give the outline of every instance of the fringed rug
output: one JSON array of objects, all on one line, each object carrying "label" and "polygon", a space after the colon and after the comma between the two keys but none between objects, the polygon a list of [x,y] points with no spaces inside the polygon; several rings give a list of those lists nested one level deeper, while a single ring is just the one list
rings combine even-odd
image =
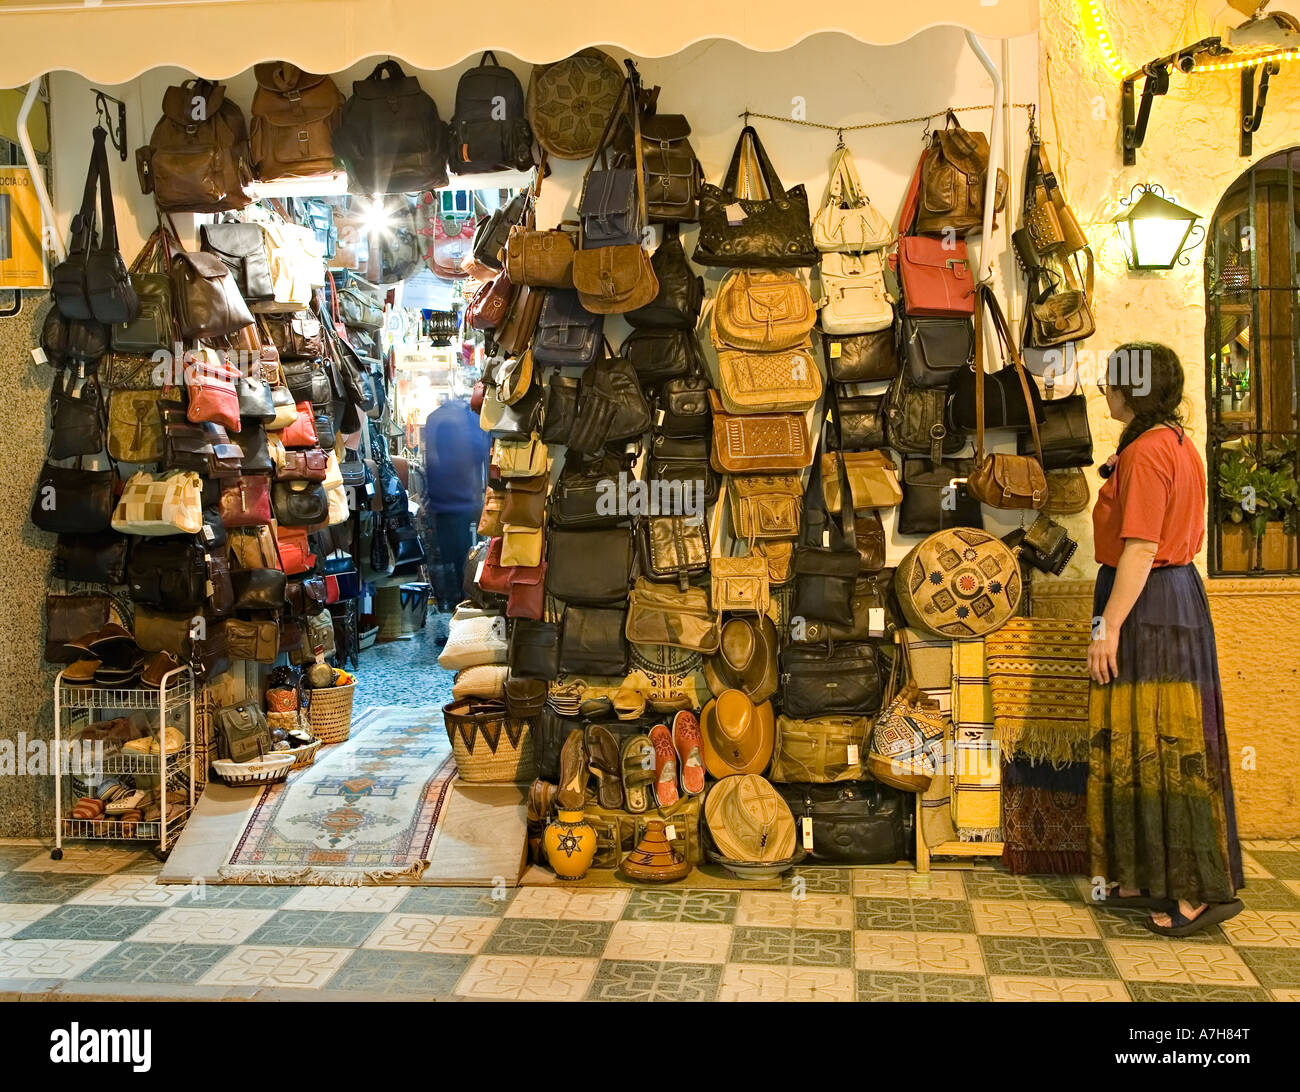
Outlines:
[{"label": "fringed rug", "polygon": [[286,782],[264,788],[218,873],[222,883],[358,886],[417,883],[428,866],[446,812],[456,768],[441,717],[419,709],[378,708],[358,714],[347,742],[323,749],[312,767],[291,774]]},{"label": "fringed rug", "polygon": [[953,641],[952,721],[954,726],[953,819],[959,841],[1001,841],[1001,763],[983,638]]}]

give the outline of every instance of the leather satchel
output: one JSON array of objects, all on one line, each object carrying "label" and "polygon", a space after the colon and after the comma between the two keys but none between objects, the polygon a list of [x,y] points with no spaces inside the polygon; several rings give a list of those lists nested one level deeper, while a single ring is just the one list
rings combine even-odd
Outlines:
[{"label": "leather satchel", "polygon": [[628,648],[624,633],[624,610],[621,606],[615,609],[570,605],[565,609],[561,627],[558,667],[565,674],[608,676],[621,678],[626,675],[628,664]]},{"label": "leather satchel", "polygon": [[805,619],[800,627],[791,626],[790,633],[791,640],[824,645],[828,641],[866,641],[887,636],[901,625],[893,591],[894,570],[886,569],[877,573],[860,573],[854,585],[852,603],[853,621],[846,625],[829,624],[815,619]]},{"label": "leather satchel", "polygon": [[975,284],[964,239],[936,238],[914,234],[921,197],[921,180],[931,151],[924,151],[917,165],[900,216],[900,236],[897,249],[897,269],[906,314],[916,316],[958,317],[972,315],[975,308]]},{"label": "leather satchel", "polygon": [[923,454],[936,463],[945,455],[955,455],[966,443],[964,434],[960,429],[949,427],[945,413],[951,402],[948,392],[939,388],[917,388],[910,383],[904,374],[899,374],[889,392],[886,420],[886,435],[889,446],[901,454]]},{"label": "leather satchel", "polygon": [[633,330],[624,340],[619,353],[630,362],[642,383],[648,387],[658,386],[667,381],[701,373],[704,360],[694,331],[645,327]]},{"label": "leather satchel", "polygon": [[825,356],[831,380],[842,383],[869,382],[892,379],[899,372],[899,362],[893,330],[882,330],[876,332],[841,338],[826,338],[825,343]]},{"label": "leather satchel", "polygon": [[644,518],[640,523],[638,542],[641,570],[648,579],[661,582],[676,582],[681,589],[685,590],[692,576],[709,572],[709,551],[703,518],[682,515],[661,515]]},{"label": "leather satchel", "polygon": [[603,456],[586,463],[571,455],[566,457],[564,466],[551,493],[549,507],[549,522],[554,527],[566,529],[612,527],[626,521],[627,516],[607,501],[609,484],[617,481],[620,475],[629,473],[629,467],[617,456]]},{"label": "leather satchel", "polygon": [[785,268],[815,265],[819,256],[813,240],[806,190],[802,184],[785,190],[755,130],[747,125],[740,134],[721,186],[702,184],[699,206],[700,232],[694,256],[695,263],[708,266],[749,266]]},{"label": "leather satchel", "polygon": [[274,288],[263,229],[258,223],[221,223],[200,226],[201,249],[220,258],[228,269],[240,294],[246,302],[274,299]]},{"label": "leather satchel", "polygon": [[110,585],[123,583],[129,539],[110,529],[96,534],[80,534],[60,535],[56,552],[54,573],[59,578],[75,582],[97,583]]},{"label": "leather satchel", "polygon": [[603,345],[602,336],[604,317],[589,311],[583,306],[575,290],[554,290],[546,293],[533,342],[532,348],[535,364],[577,367],[586,367],[600,358]]},{"label": "leather satchel", "polygon": [[744,540],[793,538],[799,533],[802,522],[803,488],[798,474],[784,475],[739,475],[727,477],[727,487],[731,516],[737,537]]},{"label": "leather satchel", "polygon": [[54,594],[46,594],[44,603],[45,629],[43,658],[46,662],[56,664],[71,664],[85,655],[83,651],[67,647],[67,642],[79,640],[102,629],[110,619],[111,602],[106,594]]},{"label": "leather satchel", "polygon": [[836,396],[835,403],[838,409],[838,419],[832,433],[836,440],[836,447],[842,450],[863,451],[881,448],[886,445],[885,427],[887,407],[887,395],[865,395],[861,396]]},{"label": "leather satchel", "polygon": [[581,304],[588,311],[599,314],[621,314],[647,304],[656,297],[658,289],[650,257],[640,243],[623,246],[611,246],[579,250],[574,257],[574,283]]},{"label": "leather satchel", "polygon": [[[985,185],[989,162],[989,143],[984,133],[965,130],[958,122],[954,111],[948,110],[944,127],[932,132],[921,175],[921,195],[916,225],[918,231],[933,234],[949,232],[965,235],[982,229],[984,213]],[[996,182],[995,209],[1001,209],[1005,203],[1007,179],[1000,169]]]},{"label": "leather satchel", "polygon": [[272,745],[271,733],[265,714],[257,703],[249,702],[240,705],[227,707],[218,710],[215,717],[218,753],[221,758],[237,763],[255,761],[263,755],[271,753]]},{"label": "leather satchel", "polygon": [[952,318],[916,317],[903,315],[900,332],[902,349],[909,384],[917,388],[947,387],[954,376],[973,362],[975,355],[974,328],[970,318]]},{"label": "leather satchel", "polygon": [[282,481],[303,481],[323,483],[326,479],[328,469],[329,457],[327,452],[319,448],[300,450],[289,450],[277,439],[271,442],[270,451],[274,466],[276,480]]},{"label": "leather satchel", "polygon": [[838,865],[876,865],[911,860],[915,854],[912,818],[914,795],[873,781],[839,781],[823,784],[807,782],[780,783],[775,786],[798,822],[811,823],[811,842],[806,859],[814,862]]},{"label": "leather satchel", "polygon": [[953,527],[983,527],[981,504],[971,498],[962,481],[970,475],[972,460],[948,460],[937,464],[923,458],[908,458],[904,460],[903,481],[903,499],[899,507],[896,528],[899,534],[926,535]]},{"label": "leather satchel", "polygon": [[289,365],[290,361],[316,361],[324,354],[324,337],[319,319],[309,311],[262,313],[258,315],[258,326],[264,338],[275,346],[283,365],[284,382],[298,397],[312,400],[310,385],[318,369],[314,363],[300,364],[295,367]]},{"label": "leather satchel", "polygon": [[[1043,466],[1046,471],[1091,466],[1094,462],[1092,439],[1088,418],[1086,399],[1082,393],[1076,393],[1063,398],[1042,402],[1043,418],[1038,430],[1042,449]],[[1017,438],[1017,452],[1022,455],[1033,455],[1032,439],[1021,432]]]},{"label": "leather satchel", "polygon": [[708,393],[712,417],[712,446],[710,456],[714,469],[721,473],[731,474],[776,473],[801,470],[812,463],[813,449],[809,442],[803,416],[797,413],[753,413],[742,416],[727,413],[716,391],[711,389]]},{"label": "leather satchel", "polygon": [[555,622],[520,619],[513,624],[509,641],[508,660],[511,675],[523,678],[553,680],[559,676],[560,630]]},{"label": "leather satchel", "polygon": [[804,718],[783,714],[777,718],[773,758],[767,777],[774,782],[793,782],[818,784],[859,781],[866,777],[867,746],[872,722],[865,716],[827,714]]},{"label": "leather satchel", "polygon": [[285,573],[275,569],[265,568],[234,571],[231,575],[231,583],[234,596],[234,610],[280,612],[286,605],[287,578]]},{"label": "leather satchel", "polygon": [[567,604],[598,606],[624,603],[630,580],[632,556],[632,537],[630,528],[616,528],[593,530],[574,530],[554,528],[550,531],[546,554],[548,558],[547,593]]},{"label": "leather satchel", "polygon": [[157,608],[175,611],[198,609],[207,597],[208,569],[204,549],[191,538],[178,536],[159,539],[134,539],[126,567],[125,580],[132,600]]},{"label": "leather satchel", "polygon": [[696,274],[687,259],[677,223],[665,226],[663,238],[652,257],[651,264],[658,286],[657,294],[650,302],[625,314],[626,320],[634,327],[664,328],[695,330],[704,297],[704,279]]},{"label": "leather satchel", "polygon": [[894,507],[901,502],[903,495],[894,462],[888,454],[882,451],[823,452],[820,460],[822,485],[827,509],[833,514],[840,514],[842,496],[839,483],[842,477],[846,477],[850,487],[853,509],[858,510]]},{"label": "leather satchel", "polygon": [[545,522],[548,476],[541,475],[533,478],[514,478],[506,482],[505,494],[500,510],[500,520],[503,525],[516,528],[541,528]]},{"label": "leather satchel", "polygon": [[711,604],[716,613],[728,612],[766,614],[770,604],[769,572],[766,558],[757,553],[741,557],[714,556],[711,561],[710,586]]},{"label": "leather satchel", "polygon": [[711,413],[708,399],[709,381],[700,374],[667,381],[659,389],[655,426],[656,438],[695,437],[707,437],[710,432]]},{"label": "leather satchel", "polygon": [[624,631],[627,640],[635,644],[669,646],[706,654],[716,654],[721,643],[717,612],[710,607],[708,591],[699,587],[674,587],[639,577],[630,592]]},{"label": "leather satchel", "polygon": [[832,714],[873,714],[880,709],[883,691],[883,680],[875,647],[867,642],[836,642],[825,645],[806,643],[791,643],[781,651],[780,658],[782,708],[791,718],[815,717]]},{"label": "leather satchel", "polygon": [[576,248],[574,234],[563,227],[550,230],[538,230],[535,225],[535,212],[543,179],[547,170],[544,153],[532,187],[525,223],[513,227],[506,243],[505,268],[512,282],[523,286],[573,289],[573,261]]},{"label": "leather satchel", "polygon": [[[851,505],[843,505],[838,522],[827,513],[821,486],[820,462],[815,467],[806,493],[801,543],[794,550],[795,591],[790,616],[847,625],[853,622],[853,593],[860,566],[860,558],[856,545],[854,509]],[[836,462],[841,495],[850,489],[841,463]]]},{"label": "leather satchel", "polygon": [[172,297],[179,333],[185,340],[205,340],[234,334],[254,321],[226,265],[218,255],[185,251],[170,228],[163,236],[172,286]]},{"label": "leather satchel", "polygon": [[51,461],[46,461],[38,478],[29,517],[35,527],[51,533],[93,533],[108,530],[113,512],[113,494],[116,475],[114,470],[85,470],[79,458],[76,467],[62,467]]}]

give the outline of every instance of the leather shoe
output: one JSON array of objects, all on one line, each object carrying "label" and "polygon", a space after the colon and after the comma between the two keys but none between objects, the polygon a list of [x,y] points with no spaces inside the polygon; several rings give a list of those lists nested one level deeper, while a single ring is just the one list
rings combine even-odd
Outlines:
[{"label": "leather shoe", "polygon": [[602,808],[613,810],[621,809],[623,802],[619,747],[614,737],[607,728],[599,724],[587,724],[585,740],[588,753],[588,770],[598,781],[598,800]]},{"label": "leather shoe", "polygon": [[678,757],[682,791],[689,795],[700,795],[705,789],[705,771],[702,747],[702,738],[697,718],[693,712],[681,711],[674,717],[672,734],[674,747]]},{"label": "leather shoe", "polygon": [[671,734],[665,724],[654,725],[649,734],[649,739],[655,750],[655,774],[654,793],[659,808],[666,808],[675,804],[680,796],[677,783],[678,761]]},{"label": "leather shoe", "polygon": [[588,759],[583,730],[575,727],[570,732],[561,749],[560,764],[560,784],[556,796],[557,807],[567,810],[582,810],[584,806],[588,774]]}]

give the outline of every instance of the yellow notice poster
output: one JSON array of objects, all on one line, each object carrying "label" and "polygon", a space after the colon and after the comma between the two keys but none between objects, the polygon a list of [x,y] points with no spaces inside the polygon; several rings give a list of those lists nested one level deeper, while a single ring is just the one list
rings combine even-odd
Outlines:
[{"label": "yellow notice poster", "polygon": [[49,282],[42,236],[42,213],[29,167],[0,166],[0,290],[46,288]]}]

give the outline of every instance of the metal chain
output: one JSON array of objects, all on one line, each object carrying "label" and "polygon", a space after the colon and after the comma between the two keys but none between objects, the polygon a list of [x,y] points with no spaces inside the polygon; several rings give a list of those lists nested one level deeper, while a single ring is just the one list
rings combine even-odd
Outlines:
[{"label": "metal chain", "polygon": [[[842,134],[846,132],[879,128],[925,122],[927,133],[929,128],[929,122],[935,118],[944,116],[948,111],[959,112],[979,110],[992,110],[992,104],[950,107],[930,114],[901,119],[852,125],[835,125],[792,118],[787,116],[773,115],[746,110],[737,115],[747,122],[751,117],[835,132],[842,138]],[[1012,108],[1028,110],[1032,125],[1036,112],[1036,104],[1023,102],[1010,103]]]}]

